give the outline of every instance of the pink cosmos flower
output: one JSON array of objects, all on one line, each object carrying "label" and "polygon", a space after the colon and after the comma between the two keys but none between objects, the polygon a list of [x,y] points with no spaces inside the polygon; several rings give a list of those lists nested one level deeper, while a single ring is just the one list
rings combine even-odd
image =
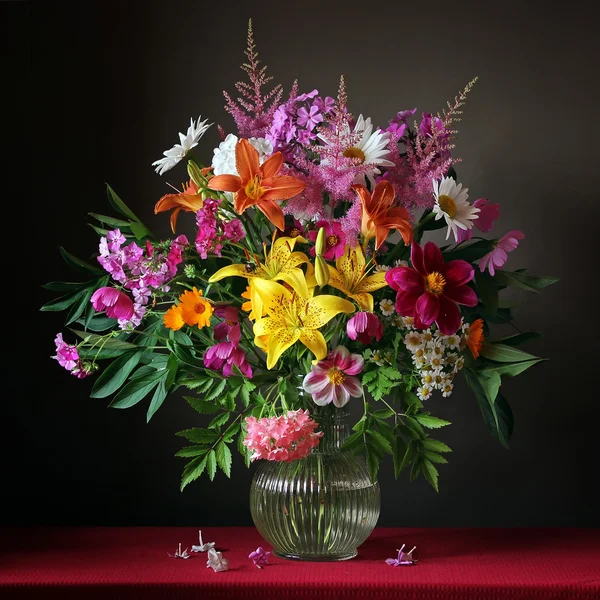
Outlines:
[{"label": "pink cosmos flower", "polygon": [[204,365],[211,370],[220,371],[226,377],[230,376],[233,372],[233,365],[235,365],[245,377],[252,378],[253,374],[252,367],[247,361],[245,352],[236,346],[232,341],[227,342],[221,342],[207,349],[203,359]]},{"label": "pink cosmos flower", "polygon": [[[321,220],[315,223],[315,228],[311,230],[308,234],[310,240],[316,242],[317,235],[320,228],[323,227],[325,231],[325,249],[322,255],[326,260],[335,260],[343,255],[346,245],[346,238],[340,222]],[[315,246],[310,249],[311,256],[315,257]]]},{"label": "pink cosmos flower", "polygon": [[388,285],[397,291],[396,312],[403,316],[409,316],[415,318],[415,327],[422,329],[427,328],[435,321],[442,334],[453,335],[461,324],[461,314],[457,304],[476,307],[478,300],[473,289],[466,285],[474,276],[474,268],[465,260],[455,260],[445,263],[442,253],[435,243],[428,241],[423,250],[418,243],[412,241],[411,256],[412,267],[399,267],[388,270],[385,277]]},{"label": "pink cosmos flower", "polygon": [[374,337],[378,341],[383,337],[383,326],[378,316],[371,312],[361,311],[353,316],[347,323],[347,334],[350,339],[354,340],[359,339],[365,345],[370,343]]},{"label": "pink cosmos flower", "polygon": [[98,312],[104,310],[106,314],[109,318],[115,318],[121,320],[129,321],[134,314],[134,306],[132,300],[124,293],[112,287],[102,287],[95,291],[90,300],[94,308]]},{"label": "pink cosmos flower", "polygon": [[494,249],[480,259],[479,266],[482,273],[488,268],[490,275],[495,276],[495,269],[503,266],[507,260],[507,253],[512,251],[517,248],[520,240],[526,237],[520,230],[512,230],[499,239],[496,244]]},{"label": "pink cosmos flower", "polygon": [[362,384],[356,376],[363,370],[364,360],[360,354],[352,354],[343,346],[337,346],[327,357],[311,367],[311,371],[305,376],[302,386],[305,391],[312,396],[313,401],[320,406],[324,406],[332,402],[337,407],[343,407],[348,403],[351,397],[362,397]]},{"label": "pink cosmos flower", "polygon": [[[500,217],[500,205],[496,203],[491,203],[486,199],[481,198],[476,200],[473,204],[474,207],[479,208],[478,218],[474,222],[474,226],[482,232],[488,232],[493,228],[494,222]],[[465,229],[457,228],[457,243],[470,240],[474,229]]]},{"label": "pink cosmos flower", "polygon": [[301,409],[296,411],[288,411],[285,415],[267,418],[245,417],[247,432],[243,445],[252,451],[251,460],[262,459],[289,462],[302,458],[308,455],[312,449],[318,445],[323,432],[315,432],[318,424],[310,418],[308,410],[304,411]]}]

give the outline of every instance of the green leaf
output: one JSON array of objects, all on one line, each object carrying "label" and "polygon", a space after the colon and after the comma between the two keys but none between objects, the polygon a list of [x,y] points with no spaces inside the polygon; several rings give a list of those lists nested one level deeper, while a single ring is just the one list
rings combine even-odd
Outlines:
[{"label": "green leaf", "polygon": [[444,420],[430,415],[424,414],[416,414],[414,417],[419,423],[425,427],[432,429],[440,428],[452,424],[449,422]]},{"label": "green leaf", "polygon": [[174,383],[178,368],[179,363],[176,356],[171,353],[168,358],[166,368],[168,372],[165,381],[165,389],[168,391]]},{"label": "green leaf", "polygon": [[497,343],[501,343],[505,345],[516,346],[541,337],[541,334],[537,332],[526,332],[504,337],[497,341]]},{"label": "green leaf", "polygon": [[447,459],[442,456],[439,454],[429,451],[425,450],[422,452],[422,456],[432,462],[442,464],[446,464],[448,463]]},{"label": "green leaf", "polygon": [[377,419],[386,419],[396,414],[394,410],[387,408],[375,411],[372,416]]},{"label": "green leaf", "polygon": [[436,492],[439,492],[438,484],[438,480],[439,474],[436,468],[431,461],[426,458],[422,460],[422,472],[425,478],[432,486]]},{"label": "green leaf", "polygon": [[453,250],[443,253],[445,262],[452,260],[464,260],[471,263],[481,258],[490,251],[494,249],[494,240],[480,239],[482,240],[474,240],[461,244]]},{"label": "green leaf", "polygon": [[143,354],[143,351],[135,351],[124,354],[108,366],[100,375],[93,385],[90,398],[104,398],[110,395],[123,385],[129,375],[138,364]]},{"label": "green leaf", "polygon": [[212,419],[212,421],[208,424],[207,429],[214,429],[220,427],[229,421],[231,413],[225,412],[219,415]]},{"label": "green leaf", "polygon": [[94,266],[89,264],[74,256],[67,251],[61,246],[59,249],[62,257],[65,262],[72,268],[79,271],[90,274],[100,275],[104,275],[105,271],[99,267]]},{"label": "green leaf", "polygon": [[396,437],[392,445],[393,451],[393,455],[394,475],[397,480],[401,472],[403,467],[402,467],[407,450],[408,446],[400,437]]},{"label": "green leaf", "polygon": [[217,433],[205,429],[197,428],[193,428],[191,429],[183,430],[176,433],[177,436],[185,437],[189,441],[193,443],[200,444],[211,444],[215,442],[219,437]]},{"label": "green leaf", "polygon": [[229,478],[231,474],[231,470],[232,458],[231,451],[227,444],[222,440],[217,444],[216,451],[216,460],[219,467],[226,475]]},{"label": "green leaf", "polygon": [[480,352],[481,356],[499,362],[506,362],[510,363],[514,362],[518,362],[526,360],[537,359],[538,357],[523,351],[506,344],[484,342]]},{"label": "green leaf", "polygon": [[104,215],[91,212],[89,212],[88,215],[93,217],[101,223],[111,226],[113,228],[129,228],[130,222]]},{"label": "green leaf", "polygon": [[141,223],[133,220],[130,224],[130,230],[135,234],[136,239],[140,240],[146,237],[151,237],[151,232]]},{"label": "green leaf", "polygon": [[210,450],[207,456],[207,470],[210,480],[213,481],[215,476],[217,467],[216,456],[215,450]]},{"label": "green leaf", "polygon": [[205,455],[209,450],[206,446],[195,445],[191,446],[186,446],[180,449],[175,455],[177,457],[181,457],[188,458]]},{"label": "green leaf", "polygon": [[208,455],[203,456],[199,456],[188,463],[183,470],[180,487],[181,492],[190,483],[200,477],[206,468],[208,459]]},{"label": "green leaf", "polygon": [[62,292],[60,291],[70,292],[68,291],[74,292],[95,285],[97,279],[95,279],[84,282],[65,282],[53,281],[42,285],[41,287],[48,290]]},{"label": "green leaf", "polygon": [[366,448],[366,460],[371,482],[374,483],[377,481],[377,476],[379,469],[379,458],[377,454],[368,446]]},{"label": "green leaf", "polygon": [[499,375],[502,375],[510,377],[517,375],[528,369],[534,365],[547,360],[543,358],[534,359],[515,363],[504,363],[497,366],[490,366],[480,370],[480,373],[488,376],[491,371],[495,372]]},{"label": "green leaf", "polygon": [[222,379],[218,385],[203,398],[207,401],[211,401],[220,396],[224,389],[227,383],[227,379]]},{"label": "green leaf", "polygon": [[116,211],[123,215],[132,219],[139,222],[138,218],[125,204],[111,187],[111,186],[107,184],[107,190],[108,198],[110,203]]},{"label": "green leaf", "polygon": [[222,436],[222,439],[227,443],[231,442],[233,438],[237,435],[241,427],[241,424],[239,420],[232,422]]},{"label": "green leaf", "polygon": [[196,397],[184,396],[184,399],[189,403],[192,408],[201,414],[212,414],[217,412],[220,410],[219,406],[210,402]]},{"label": "green leaf", "polygon": [[521,271],[510,272],[498,269],[497,268],[495,278],[506,285],[510,285],[514,287],[519,287],[535,292],[559,281],[559,278],[547,276],[533,276]]},{"label": "green leaf", "polygon": [[451,448],[450,448],[444,443],[438,440],[431,438],[424,439],[422,444],[425,449],[435,452],[440,452],[445,453],[452,452]]},{"label": "green leaf", "polygon": [[69,325],[78,319],[84,311],[90,304],[90,299],[95,290],[93,287],[79,291],[77,294],[74,302],[66,316],[65,325]]},{"label": "green leaf", "polygon": [[486,272],[482,273],[478,270],[475,271],[475,283],[478,295],[484,305],[486,313],[493,317],[496,315],[498,309],[499,297],[498,289],[492,277]]},{"label": "green leaf", "polygon": [[376,431],[372,430],[367,430],[367,438],[372,444],[376,450],[384,454],[392,454],[392,448],[390,442],[386,438]]},{"label": "green leaf", "polygon": [[84,325],[86,331],[99,332],[103,332],[114,328],[118,323],[117,319],[110,318],[104,315],[94,315],[91,319],[87,324],[87,325],[80,320],[76,322],[83,325]]},{"label": "green leaf", "polygon": [[361,432],[355,432],[344,439],[342,449],[353,452],[359,449],[362,449],[364,444],[364,434]]},{"label": "green leaf", "polygon": [[130,408],[139,402],[153,390],[157,386],[160,379],[165,373],[156,370],[154,373],[150,373],[125,385],[108,406],[120,409]]},{"label": "green leaf", "polygon": [[167,396],[167,391],[165,383],[167,376],[166,372],[159,381],[159,383],[154,393],[148,408],[147,413],[147,423],[148,423],[157,410],[160,408]]},{"label": "green leaf", "polygon": [[78,294],[76,292],[75,294],[62,296],[43,305],[39,310],[42,311],[50,311],[54,312],[66,310],[68,308],[77,301]]},{"label": "green leaf", "polygon": [[501,383],[501,378],[498,372],[491,370],[484,374],[482,371],[476,371],[476,374],[479,380],[481,386],[490,404],[493,405],[496,399]]}]

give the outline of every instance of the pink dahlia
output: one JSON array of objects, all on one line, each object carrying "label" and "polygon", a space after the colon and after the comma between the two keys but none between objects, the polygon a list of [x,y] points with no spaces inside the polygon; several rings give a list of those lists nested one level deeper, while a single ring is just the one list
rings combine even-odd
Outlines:
[{"label": "pink dahlia", "polygon": [[359,397],[363,394],[361,381],[356,377],[362,370],[364,365],[364,358],[358,354],[352,354],[343,346],[337,346],[326,358],[313,365],[310,372],[305,376],[302,386],[305,391],[312,396],[313,401],[320,406],[324,406],[332,402],[337,407],[343,407],[348,403],[351,397]]},{"label": "pink dahlia", "polygon": [[129,296],[115,288],[111,287],[102,287],[95,291],[90,300],[94,308],[97,312],[104,311],[109,318],[115,318],[120,320],[129,321],[134,314],[134,307],[133,302]]},{"label": "pink dahlia", "polygon": [[318,445],[323,433],[314,431],[319,425],[310,418],[308,410],[304,411],[300,409],[296,411],[289,411],[285,414],[277,417],[264,418],[246,417],[247,434],[242,444],[252,451],[251,460],[261,459],[290,462],[307,456],[312,448]]},{"label": "pink dahlia", "polygon": [[423,250],[419,244],[413,241],[411,248],[411,257],[412,267],[399,267],[391,269],[386,273],[386,282],[397,291],[396,304],[396,312],[403,316],[409,316],[415,318],[415,327],[422,329],[429,327],[434,321],[443,335],[452,335],[457,331],[461,322],[461,315],[457,304],[476,307],[478,300],[473,289],[466,285],[474,276],[474,268],[465,260],[455,260],[445,263],[442,253],[436,244],[428,241]]},{"label": "pink dahlia", "polygon": [[347,323],[347,334],[350,339],[354,340],[359,339],[365,345],[370,343],[374,337],[378,342],[383,336],[383,326],[378,316],[371,312],[361,311],[353,316]]}]

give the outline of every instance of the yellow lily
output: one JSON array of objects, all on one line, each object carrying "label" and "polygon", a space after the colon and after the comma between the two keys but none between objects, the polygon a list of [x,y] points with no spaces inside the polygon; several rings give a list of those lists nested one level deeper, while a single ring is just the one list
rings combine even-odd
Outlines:
[{"label": "yellow lily", "polygon": [[385,278],[385,272],[378,272],[372,275],[368,274],[370,269],[367,269],[365,257],[362,248],[358,245],[353,249],[347,246],[343,255],[336,260],[336,269],[329,264],[330,278],[328,284],[337,289],[356,301],[361,310],[373,312],[374,304],[373,296],[369,293],[379,289],[387,285]]},{"label": "yellow lily", "polygon": [[308,288],[308,293],[306,298],[276,282],[271,280],[255,279],[251,285],[260,296],[267,316],[257,319],[253,328],[256,345],[267,350],[267,368],[272,370],[283,352],[299,340],[313,353],[318,361],[327,355],[327,345],[323,334],[318,330],[339,313],[351,313],[355,310],[352,303],[340,297],[331,295],[314,295],[314,288]]}]

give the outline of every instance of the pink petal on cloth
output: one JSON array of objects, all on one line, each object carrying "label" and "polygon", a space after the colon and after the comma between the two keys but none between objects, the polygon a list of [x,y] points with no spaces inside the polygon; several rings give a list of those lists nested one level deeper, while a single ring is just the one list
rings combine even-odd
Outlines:
[{"label": "pink petal on cloth", "polygon": [[444,335],[453,335],[459,329],[461,322],[461,315],[458,306],[452,301],[444,296],[440,296],[439,301],[439,313],[436,320],[436,323],[440,331]]},{"label": "pink petal on cloth", "polygon": [[418,299],[415,307],[415,311],[420,317],[424,324],[428,326],[437,319],[440,307],[440,297],[425,291]]},{"label": "pink petal on cloth", "polygon": [[478,301],[477,295],[473,289],[466,285],[455,286],[449,285],[444,288],[444,296],[449,299],[459,304],[460,304],[472,307],[477,305]]},{"label": "pink petal on cloth", "polygon": [[462,260],[453,260],[446,263],[443,274],[448,284],[456,286],[465,284],[473,278],[474,274],[474,269],[472,265],[466,261]]},{"label": "pink petal on cloth", "polygon": [[439,248],[434,242],[426,242],[424,249],[424,258],[423,262],[425,271],[428,274],[435,271],[442,272],[444,268],[444,261],[441,250]]}]

